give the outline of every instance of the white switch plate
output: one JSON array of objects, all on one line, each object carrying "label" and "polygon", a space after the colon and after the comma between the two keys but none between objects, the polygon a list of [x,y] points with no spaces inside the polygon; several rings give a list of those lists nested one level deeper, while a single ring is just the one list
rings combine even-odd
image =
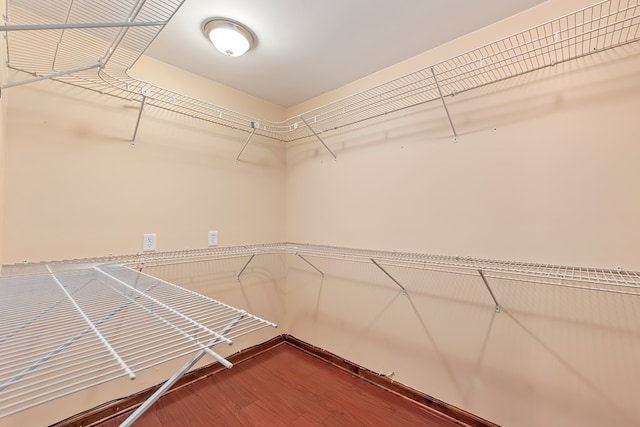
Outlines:
[{"label": "white switch plate", "polygon": [[155,251],[156,249],[156,235],[155,233],[152,233],[148,234],[144,234],[143,243],[143,251]]},{"label": "white switch plate", "polygon": [[208,231],[208,246],[217,246],[218,244],[218,231]]}]

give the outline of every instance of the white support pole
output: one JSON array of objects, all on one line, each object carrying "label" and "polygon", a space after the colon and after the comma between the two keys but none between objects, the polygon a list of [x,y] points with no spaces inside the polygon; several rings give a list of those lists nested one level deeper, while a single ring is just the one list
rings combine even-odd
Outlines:
[{"label": "white support pole", "polygon": [[[220,341],[217,337],[207,344],[207,346],[199,351],[186,363],[166,382],[125,420],[119,427],[129,427],[141,416],[167,391],[187,372],[204,356],[211,347]],[[242,319],[243,315],[241,314],[236,318],[223,330],[223,334],[226,334]],[[231,365],[228,361],[229,365],[224,364],[227,368],[231,368]]]}]

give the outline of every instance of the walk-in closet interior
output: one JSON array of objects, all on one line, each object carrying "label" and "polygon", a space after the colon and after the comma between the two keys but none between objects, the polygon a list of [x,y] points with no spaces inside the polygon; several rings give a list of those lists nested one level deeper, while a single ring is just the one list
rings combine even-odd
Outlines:
[{"label": "walk-in closet interior", "polygon": [[[640,165],[640,2],[636,0],[574,0],[349,2],[153,0],[0,0],[2,12],[0,62],[0,426],[47,426],[165,383],[135,414],[142,416],[187,372],[213,364],[233,369],[233,355],[279,337],[294,339],[367,370],[373,375],[498,426],[640,426]],[[224,17],[249,28],[250,50],[242,57],[224,56],[207,40],[208,19]],[[186,66],[198,55],[200,68]],[[215,403],[211,403],[211,425],[215,425]]]}]

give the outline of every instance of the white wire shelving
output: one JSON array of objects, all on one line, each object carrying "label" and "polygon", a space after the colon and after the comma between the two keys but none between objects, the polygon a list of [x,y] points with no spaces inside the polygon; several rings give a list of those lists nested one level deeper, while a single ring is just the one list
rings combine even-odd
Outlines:
[{"label": "white wire shelving", "polygon": [[[482,271],[485,278],[503,279],[518,282],[527,282],[545,285],[565,287],[640,296],[640,272],[614,269],[569,266],[473,258],[392,251],[373,250],[283,242],[265,244],[193,249],[153,253],[145,253],[119,257],[119,262],[126,262],[140,269],[157,266],[240,258],[252,259],[257,256],[273,254],[285,254],[302,256],[306,259],[318,258],[349,262],[370,263],[374,261],[381,266],[396,266],[401,268],[420,269],[446,273],[478,276],[478,270]],[[107,257],[85,260],[89,262],[103,262],[111,259]],[[3,274],[11,274],[11,266],[4,266]],[[39,264],[32,264],[31,269],[39,270]],[[72,260],[72,265],[80,260]],[[15,267],[21,270],[24,266]]]},{"label": "white wire shelving", "polygon": [[[0,30],[5,32],[9,67],[35,76],[32,80],[50,78],[123,99],[139,101],[142,108],[150,106],[285,142],[315,136],[319,139],[323,133],[365,121],[383,115],[440,99],[446,108],[447,97],[547,67],[638,41],[640,37],[640,4],[638,0],[606,0],[493,42],[363,91],[332,102],[280,122],[274,122],[250,116],[131,78],[127,72],[183,2],[178,0],[130,0],[115,2],[56,0],[44,2],[37,0],[7,0],[7,23]],[[11,82],[2,87],[6,88],[25,82]]]},{"label": "white wire shelving", "polygon": [[[500,295],[493,292],[494,282],[503,281],[501,289],[523,283],[629,296],[640,296],[640,273],[626,270],[578,267],[389,251],[372,250],[282,242],[278,243],[197,249],[56,262],[4,266],[0,274],[0,309],[3,315],[0,321],[0,418],[113,379],[135,376],[136,372],[185,355],[208,353],[225,365],[224,360],[209,348],[274,324],[215,300],[148,275],[144,271],[156,267],[234,259],[243,260],[235,266],[237,280],[253,272],[249,267],[255,258],[268,255],[287,256],[319,275],[332,274],[325,260],[341,263],[362,263],[377,267],[402,294],[407,294],[407,288],[394,276],[399,268],[477,277],[478,285],[485,284],[487,292],[487,305],[494,304],[496,313],[501,311]],[[193,364],[189,363],[167,383],[172,384]]]},{"label": "white wire shelving", "polygon": [[210,348],[218,344],[232,344],[234,339],[275,324],[223,303],[137,271],[121,264],[67,263],[15,267],[3,270],[0,284],[0,419],[34,407],[124,376],[134,380],[138,372],[180,357],[192,355],[191,361],[175,380],[206,353],[227,367],[232,365]]}]

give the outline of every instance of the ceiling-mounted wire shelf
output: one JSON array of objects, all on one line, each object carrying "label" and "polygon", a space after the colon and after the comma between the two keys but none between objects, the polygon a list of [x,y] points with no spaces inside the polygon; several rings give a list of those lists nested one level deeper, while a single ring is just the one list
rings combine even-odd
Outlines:
[{"label": "ceiling-mounted wire shelf", "polygon": [[368,120],[386,114],[450,96],[533,71],[637,41],[640,37],[640,4],[638,0],[606,0],[398,78],[369,89],[332,102],[283,121],[275,122],[253,117],[131,78],[127,72],[183,2],[176,0],[131,0],[98,4],[91,1],[56,0],[45,2],[37,0],[8,0],[8,14],[11,25],[29,26],[87,22],[103,23],[116,21],[140,25],[108,28],[56,29],[33,31],[7,31],[8,64],[12,68],[35,75],[44,76],[85,67],[93,68],[53,77],[58,80],[119,98],[142,101],[144,106],[151,106],[202,120],[286,142],[294,141]]}]

